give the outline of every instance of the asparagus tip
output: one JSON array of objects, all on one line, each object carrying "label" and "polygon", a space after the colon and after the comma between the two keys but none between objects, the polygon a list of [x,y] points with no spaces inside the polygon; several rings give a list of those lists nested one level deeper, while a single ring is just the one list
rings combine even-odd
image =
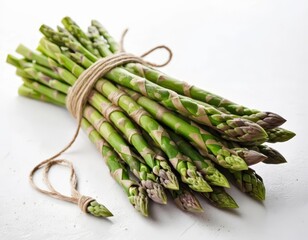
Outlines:
[{"label": "asparagus tip", "polygon": [[206,175],[208,179],[209,177],[211,182],[211,184],[217,186],[228,188],[230,188],[230,185],[226,177],[216,169],[215,173],[210,175]]},{"label": "asparagus tip", "polygon": [[271,129],[279,126],[286,122],[286,119],[285,119],[279,115],[275,113],[269,112],[263,112],[267,115],[261,120],[257,121],[258,124],[263,127],[267,129]]},{"label": "asparagus tip", "polygon": [[221,208],[234,209],[239,207],[237,203],[235,201],[224,189],[225,188],[218,187],[214,187],[213,190],[213,192],[207,193],[201,193],[201,195],[213,205],[216,207]]},{"label": "asparagus tip", "polygon": [[183,189],[179,195],[174,199],[175,203],[181,210],[194,213],[199,213],[204,212],[204,211],[200,203],[196,197],[189,191],[185,189]]},{"label": "asparagus tip", "polygon": [[163,169],[160,169],[159,172],[160,181],[162,185],[166,188],[174,190],[178,190],[179,188],[179,184],[177,178],[172,171],[167,171]]},{"label": "asparagus tip", "polygon": [[259,182],[258,185],[257,185],[255,190],[249,193],[253,198],[260,201],[264,201],[265,200],[266,192],[265,187],[263,183],[264,182]]},{"label": "asparagus tip", "polygon": [[233,152],[228,149],[224,148],[223,148],[218,152],[216,157],[219,164],[225,168],[226,168],[238,171],[245,170],[249,169],[244,159],[237,155]]},{"label": "asparagus tip", "polygon": [[109,217],[113,216],[113,215],[104,205],[100,204],[95,200],[94,200],[90,202],[87,208],[87,211],[92,215],[98,217]]},{"label": "asparagus tip", "polygon": [[259,146],[260,151],[267,156],[267,159],[263,161],[263,163],[270,164],[277,164],[286,163],[287,161],[282,154],[277,151],[277,150],[270,147],[266,145],[263,145]]},{"label": "asparagus tip", "polygon": [[228,138],[235,141],[244,142],[263,142],[267,140],[268,136],[265,130],[259,125],[251,121],[241,118],[235,118],[230,120],[229,121],[228,119],[227,124],[233,128],[229,129],[224,132],[229,136],[225,136]]},{"label": "asparagus tip", "polygon": [[212,190],[211,186],[205,181],[201,175],[202,174],[195,175],[197,174],[188,174],[188,176],[182,176],[182,178],[183,182],[187,183],[190,188],[198,192],[211,192]]},{"label": "asparagus tip", "polygon": [[269,129],[267,132],[269,137],[268,142],[272,143],[279,142],[284,142],[289,140],[293,138],[293,137],[297,135],[293,132],[283,128],[272,128],[274,129]]},{"label": "asparagus tip", "polygon": [[261,162],[267,159],[267,156],[259,152],[252,150],[244,149],[243,151],[239,152],[237,152],[240,157],[244,159],[248,166],[249,165],[253,165],[257,163]]},{"label": "asparagus tip", "polygon": [[159,184],[150,180],[142,180],[141,183],[144,188],[145,188],[148,195],[152,200],[160,204],[167,204],[167,197],[163,187]]},{"label": "asparagus tip", "polygon": [[148,198],[146,194],[144,189],[141,187],[138,188],[134,187],[130,189],[131,197],[130,195],[129,199],[131,203],[137,211],[139,211],[143,216],[147,217],[148,215]]}]

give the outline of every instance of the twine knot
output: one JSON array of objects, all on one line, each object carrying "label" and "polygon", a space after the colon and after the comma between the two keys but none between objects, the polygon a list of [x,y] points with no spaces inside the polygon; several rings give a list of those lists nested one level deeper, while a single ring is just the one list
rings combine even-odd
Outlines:
[{"label": "twine knot", "polygon": [[80,195],[79,199],[78,200],[78,205],[81,210],[86,213],[87,213],[87,208],[90,203],[91,202],[96,200],[94,199],[93,198],[88,196]]}]

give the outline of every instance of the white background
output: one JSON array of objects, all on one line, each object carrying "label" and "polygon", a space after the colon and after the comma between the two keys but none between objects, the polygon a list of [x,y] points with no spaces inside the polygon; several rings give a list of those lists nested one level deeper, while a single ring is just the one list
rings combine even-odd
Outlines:
[{"label": "white background", "polygon": [[[307,239],[308,191],[308,145],[307,141],[308,101],[307,93],[308,59],[308,1],[271,0],[162,1],[89,1],[32,1],[0,0],[0,113],[0,239],[200,239]],[[14,68],[5,63],[6,55],[14,52],[18,44],[22,43],[34,49],[41,36],[37,28],[43,23],[55,27],[65,15],[71,16],[84,28],[88,26],[91,19],[99,19],[117,39],[125,27],[131,28],[125,43],[126,50],[139,54],[158,44],[167,44],[174,52],[174,59],[164,71],[250,107],[277,112],[289,121],[283,126],[296,132],[297,136],[289,142],[274,145],[288,159],[288,164],[273,166],[260,164],[254,168],[264,179],[267,189],[267,200],[261,205],[233,188],[229,191],[241,207],[233,212],[217,210],[202,201],[206,213],[200,215],[186,214],[177,209],[170,199],[168,206],[150,205],[151,218],[146,219],[131,207],[123,192],[110,176],[98,152],[83,133],[65,157],[74,161],[80,181],[80,191],[84,194],[96,197],[116,215],[108,220],[97,219],[82,213],[75,205],[50,198],[33,190],[28,183],[28,173],[34,165],[57,151],[69,141],[76,126],[75,122],[64,109],[17,96],[17,89],[21,82],[14,72]],[[59,168],[52,172],[52,180],[58,188],[68,192],[67,170]],[[150,59],[159,61],[164,57],[157,53]]]}]

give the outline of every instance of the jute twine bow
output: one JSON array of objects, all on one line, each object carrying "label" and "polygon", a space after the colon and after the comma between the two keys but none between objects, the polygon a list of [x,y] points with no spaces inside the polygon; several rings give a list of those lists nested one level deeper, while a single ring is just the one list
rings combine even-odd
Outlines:
[{"label": "jute twine bow", "polygon": [[[76,120],[78,124],[74,135],[69,143],[63,149],[53,156],[43,161],[34,167],[30,173],[29,177],[30,183],[34,189],[51,197],[77,204],[83,212],[87,212],[87,206],[95,199],[80,194],[77,189],[77,177],[73,165],[70,161],[63,159],[56,159],[71,147],[75,141],[78,135],[80,130],[84,107],[87,102],[88,97],[96,82],[107,73],[111,70],[119,66],[129,63],[138,63],[152,67],[162,67],[167,65],[171,60],[173,55],[171,49],[164,45],[157,46],[147,51],[139,57],[129,53],[124,52],[123,46],[124,42],[124,38],[127,32],[127,28],[122,35],[120,43],[120,51],[110,56],[99,59],[81,74],[69,91],[66,100],[66,106],[69,111]],[[70,176],[71,196],[64,195],[55,190],[49,180],[48,175],[50,168],[55,165],[61,165],[70,168],[71,172]],[[169,55],[167,61],[162,64],[156,64],[142,59],[158,49],[163,49],[167,51]],[[36,172],[44,167],[43,178],[46,185],[49,190],[45,190],[37,186],[33,179]],[[110,108],[108,112],[112,111]]]}]

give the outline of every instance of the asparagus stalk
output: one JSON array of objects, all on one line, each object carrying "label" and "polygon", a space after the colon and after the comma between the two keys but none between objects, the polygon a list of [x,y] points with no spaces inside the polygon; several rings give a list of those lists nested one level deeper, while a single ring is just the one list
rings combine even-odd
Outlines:
[{"label": "asparagus stalk", "polygon": [[66,95],[63,94],[57,91],[58,90],[51,89],[48,87],[35,81],[33,81],[30,79],[23,77],[22,76],[22,81],[23,81],[25,86],[34,90],[50,98],[55,100],[64,105],[65,105],[65,103]]},{"label": "asparagus stalk", "polygon": [[203,174],[208,182],[212,185],[220,186],[225,187],[229,187],[229,184],[227,180],[214,166],[211,162],[211,160],[206,159],[199,154],[195,149],[182,138],[173,132],[169,130],[169,135],[171,136],[173,140],[178,146],[182,153],[192,160],[197,167],[199,171]]},{"label": "asparagus stalk", "polygon": [[[190,85],[186,82],[180,81],[165,74],[157,70],[143,65],[138,63],[130,63],[125,65],[125,69],[134,74],[144,78],[154,83],[163,87],[174,91],[179,94],[184,95],[189,97],[209,104],[214,106],[218,108],[222,108],[226,109],[229,113],[240,116],[244,116],[245,118],[257,123],[261,126],[266,129],[270,129],[279,126],[287,121],[277,114],[269,112],[263,112],[245,107],[232,102],[219,96],[194,86]],[[103,26],[96,20],[92,20],[92,26],[97,29],[96,33],[95,30],[91,29],[92,37],[94,34],[96,42],[99,39],[97,33],[99,33],[106,41],[109,45],[112,53],[117,53],[120,49],[119,45]],[[99,41],[100,44],[104,42]]]},{"label": "asparagus stalk", "polygon": [[67,94],[69,90],[70,86],[58,80],[52,78],[38,71],[32,67],[28,67],[30,68],[20,69],[18,70],[22,71],[26,71],[24,72],[29,75],[31,78],[44,84],[45,85],[49,86],[49,87],[65,94]]},{"label": "asparagus stalk", "polygon": [[[263,161],[267,159],[267,156],[263,154],[259,151],[255,151],[255,149],[251,148],[247,148],[240,145],[239,143],[231,141],[227,141],[219,136],[219,135],[210,129],[203,126],[203,128],[213,134],[219,142],[220,142],[225,146],[226,146],[232,150],[237,153],[237,155],[244,159],[247,165],[249,166]],[[204,156],[205,156],[209,155],[205,152],[205,153],[201,150],[199,150],[200,154]],[[193,122],[189,122],[193,125],[199,127],[198,125]]]},{"label": "asparagus stalk", "polygon": [[[227,193],[223,187],[229,187],[229,184],[224,175],[219,172],[210,161],[201,156],[195,149],[182,138],[176,134],[170,131],[169,133],[173,139],[183,152],[185,154],[201,168],[200,171],[204,174],[206,178],[211,184],[217,186],[211,186],[213,190],[212,192],[204,193],[200,193],[202,197],[208,200],[213,206],[220,208],[238,208],[237,204],[231,196]],[[219,177],[215,176],[217,173]]]},{"label": "asparagus stalk", "polygon": [[[218,108],[222,112],[242,116],[247,119],[257,123],[264,128],[265,128],[268,135],[268,142],[281,142],[286,141],[294,137],[296,134],[288,130],[277,127],[287,121],[277,114],[270,112],[263,112],[245,107],[239,105],[214,94],[173,78],[155,69],[136,63],[130,63],[125,65],[125,69],[134,74],[147,79],[163,87],[173,90],[179,94],[188,96],[200,101],[210,104]],[[93,20],[92,25],[89,29],[91,36],[97,45],[104,45],[104,40],[109,44],[111,52],[115,53],[119,51],[120,48],[118,43],[114,39],[98,21]],[[100,39],[100,34],[104,38]]]},{"label": "asparagus stalk", "polygon": [[[236,141],[248,141],[265,140],[267,136],[265,131],[258,125],[244,119],[241,119],[232,115],[227,115],[210,106],[205,107],[178,95],[174,92],[163,88],[150,82],[145,79],[132,74],[122,68],[118,67],[106,74],[107,78],[141,93],[155,100],[159,101],[167,107],[195,120],[195,121],[206,124],[227,135]],[[98,58],[89,51],[78,42],[74,41],[63,33],[57,33],[50,28],[44,25],[42,25],[40,29],[43,34],[49,39],[60,46],[64,46],[67,47],[73,51],[81,53],[92,62],[96,61]],[[75,36],[76,32],[70,32],[77,38],[81,36]],[[109,51],[106,56],[113,54]]]},{"label": "asparagus stalk", "polygon": [[[153,151],[148,144],[144,139],[141,134],[136,128],[129,118],[120,111],[115,111],[110,114],[110,119],[113,124],[123,133],[131,144],[132,144],[152,170],[154,174],[158,176],[162,185],[167,188],[172,189],[178,189],[178,185],[177,180],[166,160],[158,159]],[[93,90],[93,94],[89,96],[88,102],[102,113],[104,113],[104,110],[113,105],[108,100],[99,94],[94,94],[98,92]]]},{"label": "asparagus stalk", "polygon": [[[101,153],[110,171],[111,175],[119,184],[123,188],[126,193],[131,204],[144,216],[148,216],[148,198],[144,190],[135,180],[131,179],[129,175],[127,170],[122,163],[118,155],[113,151],[109,145],[85,118],[82,118],[81,126],[87,134],[92,143],[95,144],[98,149]],[[23,85],[19,89],[18,93],[22,96],[54,104],[59,105],[64,107],[65,105],[38,92]]]},{"label": "asparagus stalk", "polygon": [[[144,112],[139,119],[135,118],[138,124],[150,134],[161,146],[171,160],[170,162],[181,175],[183,181],[188,184],[193,189],[197,191],[211,191],[211,189],[207,183],[203,179],[200,174],[196,171],[196,167],[194,165],[182,158],[178,150],[160,125],[143,110]],[[112,84],[108,80],[100,79],[96,85],[96,89],[111,99],[113,99],[114,94],[123,94]],[[123,96],[113,103],[117,104],[131,116],[135,110],[140,112],[140,106],[132,99],[128,96]],[[83,69],[78,65],[62,54],[60,56],[60,49],[58,49],[56,54],[52,55],[68,69],[72,71],[74,70],[76,75],[78,76],[82,73]],[[57,48],[45,40],[42,42],[45,46],[41,46],[40,50],[44,50],[45,53],[50,54],[48,49],[53,49],[53,54]],[[102,103],[102,97],[96,94],[96,99],[100,98],[100,101],[91,101],[95,97],[90,97],[90,103],[98,109]],[[176,184],[176,180],[171,174],[167,173],[169,178],[166,182],[172,186],[170,188]],[[114,121],[115,125],[119,121]],[[125,127],[124,130],[128,128]],[[143,153],[139,151],[139,153]]]},{"label": "asparagus stalk", "polygon": [[[196,172],[196,167],[192,164],[182,157],[178,148],[173,142],[168,134],[164,128],[130,97],[116,87],[108,81],[103,79],[99,81],[96,85],[96,89],[112,100],[114,104],[118,105],[129,115],[133,118],[138,125],[142,127],[161,148],[165,152],[171,163],[174,167],[181,175],[182,180],[186,183],[189,184],[191,188],[197,191],[211,191],[211,189],[202,179],[202,178],[198,172]],[[122,96],[118,99],[114,100],[113,95]]]},{"label": "asparagus stalk", "polygon": [[126,193],[130,202],[134,207],[136,209],[144,216],[148,216],[148,198],[143,187],[140,187],[138,183],[130,178],[129,174],[127,170],[121,162],[119,156],[113,151],[109,145],[94,128],[84,117],[81,125],[85,131],[90,139],[96,146],[101,153],[109,169],[112,176],[122,187]]},{"label": "asparagus stalk", "polygon": [[141,160],[131,151],[129,147],[121,136],[117,132],[112,125],[107,122],[100,113],[93,108],[88,105],[84,110],[84,114],[86,119],[90,122],[101,135],[115,150],[120,156],[129,166],[131,170],[135,175],[135,176],[141,180],[141,185],[145,188],[147,192],[149,197],[153,200],[158,203],[165,204],[167,203],[167,198],[163,189],[161,185],[157,183],[157,179],[147,165],[143,164]]},{"label": "asparagus stalk", "polygon": [[[295,134],[279,127],[285,120],[276,114],[249,109],[231,102],[213,94],[181,82],[142,64],[131,63],[113,69],[104,76],[108,79],[99,79],[84,110],[82,125],[92,142],[96,144],[106,160],[111,173],[124,189],[134,207],[147,216],[147,197],[145,193],[156,202],[166,203],[167,199],[162,186],[157,183],[159,177],[165,181],[161,181],[165,187],[173,188],[178,185],[177,179],[166,161],[167,157],[185,182],[193,189],[199,192],[213,204],[219,207],[232,208],[238,207],[232,197],[227,194],[222,186],[229,186],[227,181],[208,158],[226,168],[221,170],[229,173],[240,190],[259,200],[265,200],[265,189],[262,178],[247,165],[259,162],[254,157],[267,156],[265,163],[281,163],[286,161],[280,153],[265,145],[259,145],[267,139],[271,142],[286,141],[292,138]],[[89,35],[85,34],[74,21],[67,17],[62,20],[65,29],[58,27],[58,33],[44,25],[40,29],[46,37],[41,40],[38,48],[44,55],[34,53],[21,44],[17,49],[26,59],[17,59],[9,55],[6,61],[17,67],[17,75],[21,76],[24,83],[19,89],[19,94],[24,96],[58,105],[64,106],[67,92],[82,72],[101,57],[107,57],[119,51],[120,47],[104,27],[96,21],[92,21],[92,26],[88,29]],[[192,193],[181,185],[179,190],[169,190],[180,208],[190,211],[200,211],[202,207]],[[88,207],[88,212],[97,216],[105,216],[112,214],[94,200]],[[120,157],[140,181],[141,186],[131,179]],[[106,116],[105,107],[114,107],[115,104],[119,107]],[[146,134],[145,138],[129,117],[133,118]],[[165,124],[175,132],[168,133],[160,123]],[[216,136],[218,131],[222,137],[235,142],[226,142]],[[203,179],[201,174],[214,186],[210,187]],[[119,133],[107,120],[118,127]],[[113,85],[109,80],[124,86]],[[194,95],[203,96],[201,100],[193,96]],[[205,125],[201,127],[191,120]],[[136,118],[133,113],[138,113]],[[126,138],[133,147],[128,144]],[[198,148],[201,154],[194,147]],[[150,80],[154,76],[155,80]],[[186,140],[195,146],[189,144]]]},{"label": "asparagus stalk", "polygon": [[218,108],[224,108],[231,114],[237,115],[254,122],[260,125],[265,129],[269,129],[277,127],[283,124],[286,120],[277,114],[270,112],[262,112],[254,109],[250,109],[230,101],[226,99],[212,93],[204,90],[192,85],[190,85],[186,82],[180,81],[150,67],[147,67],[141,64],[130,63],[125,66],[126,70],[141,77],[145,78],[154,83],[174,91],[180,94],[203,102],[214,106]]},{"label": "asparagus stalk", "polygon": [[[191,190],[187,189],[184,184],[179,184],[179,189],[177,190],[171,190],[169,189],[170,194],[175,203],[177,207],[184,211],[192,212],[194,213],[203,212],[203,209],[201,205],[196,197]],[[153,140],[146,131],[142,131],[145,137],[148,141],[154,151],[160,158],[164,158],[165,156],[164,152],[160,149],[158,144],[153,141]]]},{"label": "asparagus stalk", "polygon": [[[160,179],[160,181],[166,188],[177,189],[178,185],[176,178],[172,172],[171,169],[166,161],[161,161],[155,158],[155,155],[141,135],[135,128],[131,121],[120,111],[115,111],[110,114],[110,119],[121,132],[129,139],[130,143],[134,145],[143,158],[153,171]],[[69,89],[69,86],[57,80],[53,79],[42,73],[37,71],[33,68],[28,68],[24,71],[33,77],[34,79],[62,92],[67,93]],[[97,92],[93,90],[88,102],[102,113],[104,114],[104,108],[108,108],[112,104],[107,99],[102,96]],[[67,82],[72,82],[76,81],[76,77],[68,74],[61,75],[67,78],[63,79]],[[44,71],[47,73],[47,70]]]},{"label": "asparagus stalk", "polygon": [[[144,165],[140,159],[133,155],[126,143],[117,133],[109,123],[96,111],[92,114],[92,108],[89,105],[88,108],[87,115],[85,110],[85,116],[89,121],[91,120],[95,122],[91,122],[93,125],[98,122],[103,122],[101,126],[104,130],[97,129],[106,140],[108,141],[121,157],[130,167],[132,171],[141,181],[143,187],[145,187],[150,198],[159,203],[165,204],[167,200],[166,201],[166,196],[161,186],[156,183],[156,178],[151,172],[146,165]],[[34,82],[30,80],[24,79],[25,83],[29,87],[34,86],[36,90],[45,94],[51,98],[60,94],[54,94],[54,91],[51,90],[43,85],[39,84],[38,82]],[[61,98],[62,103],[65,103],[65,99]],[[101,131],[102,131],[106,134],[104,136]],[[58,80],[57,84],[61,84]],[[91,117],[93,114],[93,120]]]},{"label": "asparagus stalk", "polygon": [[[141,182],[142,186],[145,188],[148,195],[151,199],[159,203],[165,204],[167,200],[165,193],[161,185],[156,182],[157,180],[156,178],[147,166],[143,164],[141,159],[134,155],[125,141],[116,131],[96,110],[89,106],[84,111],[84,117],[93,125],[99,123],[103,124],[95,126],[101,128],[96,129],[102,136],[115,150],[124,161],[129,165],[130,169]],[[24,83],[27,87],[32,89],[57,101],[65,105],[65,95],[44,85],[34,81],[24,78],[23,79]]]},{"label": "asparagus stalk", "polygon": [[286,159],[276,150],[266,145],[262,145],[248,146],[246,148],[242,146],[239,143],[230,141],[226,141],[220,138],[219,140],[225,145],[237,152],[238,155],[244,159],[245,159],[246,163],[250,166],[259,162],[261,162],[271,164],[276,164],[285,163]]},{"label": "asparagus stalk", "polygon": [[150,114],[170,128],[178,134],[181,135],[188,140],[193,143],[198,147],[214,155],[213,160],[225,168],[228,168],[236,170],[243,170],[248,168],[244,160],[238,156],[232,151],[228,149],[224,146],[215,140],[215,137],[211,134],[199,128],[188,123],[182,119],[154,101],[135,92],[131,90],[118,86],[120,88],[126,91],[130,96],[134,98],[137,103],[147,110]]},{"label": "asparagus stalk", "polygon": [[[27,73],[33,76],[35,76],[36,80],[41,79],[44,84],[45,79],[46,81],[46,83],[50,85],[52,87],[56,87],[56,89],[65,89],[66,92],[68,90],[68,86],[67,88],[61,86],[67,86],[56,80],[52,80],[50,79],[46,76],[42,74],[35,74],[35,71],[32,69],[28,69]],[[102,97],[97,94],[93,94],[89,99],[90,99],[90,103],[98,108],[99,108],[104,100]],[[116,124],[118,123],[117,119],[121,119],[121,117],[117,116],[116,116],[113,122]],[[127,129],[133,129],[131,128],[124,127],[123,130],[124,134]],[[166,174],[162,173],[156,175],[158,175],[161,177],[166,176]],[[204,190],[208,191],[211,190],[209,189],[211,188],[207,186],[207,189]],[[96,101],[92,99],[96,97]],[[200,187],[198,189],[200,192]],[[74,68],[77,68],[74,66],[73,64]],[[134,144],[137,145],[138,147],[138,144]],[[179,172],[181,172],[180,169]],[[166,181],[165,181],[165,182],[169,183]],[[173,178],[168,178],[171,179]],[[98,97],[98,101],[97,99]]]},{"label": "asparagus stalk", "polygon": [[[198,200],[191,191],[187,190],[183,185],[180,185],[180,190],[169,190],[169,191],[177,206],[181,209],[185,211],[194,212],[203,212],[202,208]],[[202,196],[209,200],[210,203],[217,207],[224,208],[236,208],[237,206],[236,202],[232,198],[232,197],[225,192],[223,188],[212,186],[213,192],[211,193],[201,193]],[[29,88],[22,86],[20,89],[20,95],[40,100],[46,101],[52,103],[56,102],[58,105],[65,106],[63,103],[57,102],[53,99],[47,97]],[[130,202],[138,204],[134,206],[144,215],[148,215],[147,214],[146,202],[143,202],[144,197],[136,198],[136,199],[129,196]],[[97,136],[100,140],[96,142],[96,146],[99,146],[100,141],[104,141],[100,136],[98,132],[91,127],[91,131],[87,130],[86,126],[90,126],[90,123],[85,119],[82,120],[82,126],[88,134],[95,134],[95,137],[92,138],[92,142]],[[151,144],[151,148],[156,149],[155,154],[162,156],[160,150],[152,145]],[[135,193],[134,189],[129,191],[125,189],[127,193]],[[126,184],[121,183],[119,184],[123,187],[129,186]],[[127,180],[122,178],[122,179],[127,184]],[[152,144],[151,138],[147,138]],[[123,174],[123,178],[128,175]],[[136,194],[135,197],[140,195]],[[106,157],[109,157],[108,153]],[[115,179],[118,181],[120,179]],[[88,125],[85,124],[88,123]]]},{"label": "asparagus stalk", "polygon": [[18,93],[21,97],[22,96],[37,100],[44,102],[50,103],[55,105],[64,106],[66,106],[62,103],[54,100],[44,95],[39,93],[23,84],[18,89]]},{"label": "asparagus stalk", "polygon": [[221,187],[213,186],[213,192],[207,193],[200,193],[202,197],[203,197],[211,204],[216,207],[220,208],[224,208],[231,209],[238,208],[238,206],[234,199],[227,193],[223,187]]}]

